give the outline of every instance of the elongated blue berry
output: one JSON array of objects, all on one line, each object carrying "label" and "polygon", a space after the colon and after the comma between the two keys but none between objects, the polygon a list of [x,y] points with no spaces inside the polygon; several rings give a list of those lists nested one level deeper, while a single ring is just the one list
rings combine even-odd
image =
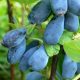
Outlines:
[{"label": "elongated blue berry", "polygon": [[60,38],[63,33],[64,29],[64,16],[58,16],[54,21],[54,19],[50,21],[45,30],[44,35],[44,41],[48,44],[57,44],[58,43]]},{"label": "elongated blue berry", "polygon": [[30,23],[35,24],[40,24],[46,20],[49,16],[51,12],[51,8],[50,5],[49,0],[44,0],[39,2],[32,8],[32,9],[28,17]]},{"label": "elongated blue berry", "polygon": [[79,24],[79,20],[78,16],[75,15],[75,14],[68,12],[65,16],[65,26],[64,24],[65,29],[70,30],[68,31],[76,32],[78,30]]},{"label": "elongated blue berry", "polygon": [[4,37],[3,40],[2,45],[4,45],[4,46],[9,48],[14,47],[18,45],[25,39],[26,33],[26,29],[24,28],[20,28],[22,29],[17,29],[9,31]]},{"label": "elongated blue berry", "polygon": [[62,75],[64,79],[72,79],[74,77],[77,70],[77,63],[73,61],[67,56],[65,56],[63,63],[62,71]]},{"label": "elongated blue berry", "polygon": [[26,49],[26,40],[24,40],[21,42],[22,43],[17,46],[16,47],[10,48],[9,49],[7,57],[8,61],[10,64],[14,64],[20,61],[20,60],[24,53]]},{"label": "elongated blue berry", "polygon": [[67,1],[68,0],[50,0],[52,10],[56,15],[65,14],[67,11],[68,6]]},{"label": "elongated blue berry", "polygon": [[41,46],[40,47],[40,48],[36,50],[32,56],[31,56],[29,60],[29,64],[32,68],[34,70],[41,70],[45,68],[48,62],[49,57],[48,57],[46,53],[43,45]]},{"label": "elongated blue berry", "polygon": [[19,67],[21,71],[25,71],[25,70],[29,69],[30,66],[28,62],[30,58],[33,54],[38,48],[37,46],[35,47],[34,47],[26,51],[24,55],[23,54],[21,61],[20,59]]},{"label": "elongated blue berry", "polygon": [[80,16],[80,0],[68,0],[68,4],[69,6],[68,7],[70,12],[75,14],[79,16]]}]

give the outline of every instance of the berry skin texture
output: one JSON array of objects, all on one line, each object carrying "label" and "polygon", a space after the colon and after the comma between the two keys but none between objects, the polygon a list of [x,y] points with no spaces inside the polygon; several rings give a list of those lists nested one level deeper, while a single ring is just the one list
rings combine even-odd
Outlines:
[{"label": "berry skin texture", "polygon": [[80,63],[77,63],[77,73],[80,74]]},{"label": "berry skin texture", "polygon": [[40,72],[33,71],[35,72],[31,72],[26,75],[26,80],[42,80],[43,77],[42,74],[38,73]]},{"label": "berry skin texture", "polygon": [[10,64],[14,64],[20,61],[20,60],[26,49],[26,40],[24,40],[20,43],[22,44],[20,44],[16,47],[12,48],[9,48],[8,52],[7,59]]},{"label": "berry skin texture", "polygon": [[51,8],[50,5],[49,0],[45,1],[47,0],[43,0],[43,1],[38,2],[32,9],[28,17],[29,22],[32,24],[38,24],[39,25],[46,20],[47,20],[47,19],[49,16],[51,12]]},{"label": "berry skin texture", "polygon": [[62,75],[64,79],[69,79],[73,78],[77,70],[77,63],[72,61],[68,56],[65,56],[63,63],[62,71]]},{"label": "berry skin texture", "polygon": [[79,20],[78,16],[75,15],[75,14],[68,12],[65,16],[65,26],[64,24],[65,29],[66,29],[72,32],[76,32],[78,30],[79,24]]},{"label": "berry skin texture", "polygon": [[79,16],[80,16],[80,0],[68,0],[68,4],[69,12],[73,13]]},{"label": "berry skin texture", "polygon": [[24,28],[20,28],[22,29],[17,29],[9,31],[4,37],[3,40],[2,45],[8,48],[14,47],[18,45],[25,39],[26,33],[26,29]]},{"label": "berry skin texture", "polygon": [[57,15],[65,14],[67,12],[68,4],[67,5],[67,0],[50,0],[52,11]]},{"label": "berry skin texture", "polygon": [[26,53],[22,56],[22,60],[21,58],[19,65],[19,69],[22,71],[26,71],[25,70],[29,69],[30,65],[28,63],[29,59],[38,48],[37,46],[32,48],[31,48],[25,52]]},{"label": "berry skin texture", "polygon": [[30,58],[29,61],[29,65],[33,68],[31,69],[37,71],[41,70],[45,68],[48,62],[49,57],[48,57],[46,53],[43,45],[41,45],[39,49],[38,48]]},{"label": "berry skin texture", "polygon": [[58,16],[54,21],[54,19],[50,21],[45,30],[44,35],[44,41],[48,44],[52,44],[50,45],[57,44],[58,43],[60,38],[63,33],[64,29],[64,16]]}]

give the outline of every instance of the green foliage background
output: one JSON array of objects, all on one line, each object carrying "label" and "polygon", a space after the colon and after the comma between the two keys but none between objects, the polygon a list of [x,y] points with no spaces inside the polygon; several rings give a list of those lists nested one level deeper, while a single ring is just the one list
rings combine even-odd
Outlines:
[{"label": "green foliage background", "polygon": [[[8,33],[9,29],[9,25],[13,26],[12,27],[12,29],[19,28],[20,26],[21,19],[22,13],[21,7],[24,2],[26,4],[23,4],[27,6],[25,12],[25,17],[26,15],[24,22],[25,20],[25,25],[28,23],[27,18],[28,12],[27,11],[27,7],[28,9],[30,5],[28,4],[32,4],[31,3],[36,1],[34,0],[31,1],[27,0],[29,1],[25,0],[10,0],[11,4],[12,2],[13,13],[13,17],[15,18],[13,18],[16,24],[10,24],[9,21],[7,11],[7,2],[6,1],[8,0],[0,0],[0,80],[10,80],[10,65],[7,61],[7,49],[1,45],[2,38],[3,38],[7,31]],[[15,80],[20,80],[21,75],[17,65],[16,63],[15,68]]]}]

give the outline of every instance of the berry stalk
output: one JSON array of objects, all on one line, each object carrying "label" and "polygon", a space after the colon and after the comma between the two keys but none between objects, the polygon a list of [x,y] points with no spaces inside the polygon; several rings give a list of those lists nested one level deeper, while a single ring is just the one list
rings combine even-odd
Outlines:
[{"label": "berry stalk", "polygon": [[[8,13],[9,23],[14,23],[13,20],[13,14],[12,7],[10,1],[11,0],[7,0],[7,10],[8,12],[7,15]],[[15,65],[11,64],[10,69],[11,76],[11,80],[15,80],[14,77],[14,66]],[[12,30],[12,28],[13,27],[9,26],[9,30]]]},{"label": "berry stalk", "polygon": [[55,80],[56,71],[57,67],[58,59],[58,55],[56,55],[52,57],[52,63],[51,70],[50,79],[48,80]]}]

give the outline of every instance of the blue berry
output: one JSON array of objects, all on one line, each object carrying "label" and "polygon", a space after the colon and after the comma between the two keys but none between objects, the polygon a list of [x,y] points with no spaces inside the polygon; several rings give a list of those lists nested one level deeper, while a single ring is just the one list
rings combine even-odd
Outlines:
[{"label": "blue berry", "polygon": [[20,59],[19,67],[21,71],[25,71],[25,70],[29,69],[30,65],[28,63],[29,59],[38,48],[37,46],[32,48],[31,48],[25,52],[24,56],[23,54],[21,61]]},{"label": "blue berry", "polygon": [[54,21],[54,19],[50,21],[45,30],[44,35],[44,41],[48,44],[56,44],[60,41],[59,40],[63,33],[64,29],[64,16],[58,16]]},{"label": "blue berry", "polygon": [[49,57],[48,57],[46,53],[43,45],[41,45],[39,49],[38,48],[30,58],[29,60],[29,64],[32,68],[34,70],[41,70],[45,68],[48,62]]},{"label": "blue berry", "polygon": [[17,29],[9,31],[4,37],[3,40],[2,45],[4,45],[4,46],[9,48],[14,47],[18,45],[25,39],[26,33],[26,29],[24,28],[20,28],[22,29]]},{"label": "blue berry", "polygon": [[26,75],[26,80],[42,80],[43,77],[42,74],[38,73],[40,72],[33,71],[35,72],[31,72]]},{"label": "blue berry", "polygon": [[65,15],[65,29],[70,30],[68,31],[76,32],[78,30],[79,24],[79,19],[77,15],[76,17],[76,15],[69,12]]},{"label": "blue berry", "polygon": [[67,11],[68,6],[67,1],[68,0],[50,0],[52,10],[56,15],[65,14]]},{"label": "blue berry", "polygon": [[74,76],[77,70],[77,63],[72,61],[68,56],[65,56],[63,63],[62,71],[62,75],[64,79],[72,79]]},{"label": "blue berry", "polygon": [[28,17],[29,21],[31,24],[36,24],[34,23],[39,24],[40,24],[46,20],[49,16],[51,12],[51,8],[50,5],[49,0],[45,0],[38,2],[32,9]]},{"label": "blue berry", "polygon": [[69,6],[68,7],[70,12],[75,14],[79,16],[80,16],[80,0],[68,0],[68,4]]},{"label": "blue berry", "polygon": [[9,48],[8,52],[8,56],[7,57],[8,61],[10,64],[14,64],[20,61],[20,60],[24,53],[26,49],[26,40],[24,40],[20,43],[22,44],[19,44],[19,45],[15,47]]}]

